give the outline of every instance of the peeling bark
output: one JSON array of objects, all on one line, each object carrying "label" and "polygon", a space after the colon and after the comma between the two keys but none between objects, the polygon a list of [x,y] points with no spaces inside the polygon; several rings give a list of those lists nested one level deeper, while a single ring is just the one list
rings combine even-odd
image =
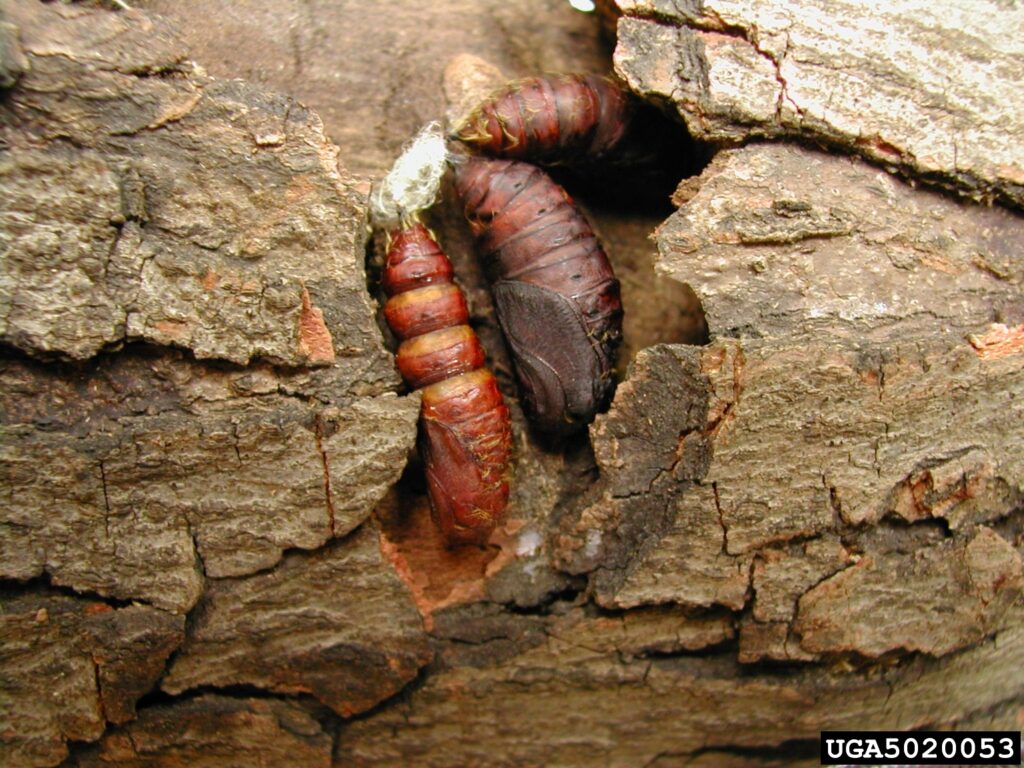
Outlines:
[{"label": "peeling bark", "polygon": [[[5,341],[31,354],[86,359],[103,349],[135,340],[186,348],[198,358],[217,358],[243,364],[256,357],[287,365],[326,364],[332,360],[323,347],[331,335],[337,354],[365,359],[371,377],[391,384],[393,375],[378,342],[358,260],[364,204],[349,177],[337,169],[337,150],[325,139],[319,118],[295,102],[237,81],[212,81],[185,60],[185,45],[162,19],[20,3],[9,10],[8,20],[17,26],[29,66],[0,110],[6,145],[2,211],[7,256],[0,291],[0,333]],[[311,343],[308,318],[316,306],[327,320]]]},{"label": "peeling bark", "polygon": [[856,565],[818,584],[800,597],[794,630],[800,637],[800,646],[812,652],[853,650],[868,656],[878,656],[897,648],[940,656],[973,644],[992,631],[993,622],[1001,620],[1003,612],[1019,597],[1023,583],[1021,557],[1012,546],[987,527],[980,527],[974,537],[944,542],[915,551],[912,555],[862,556]]},{"label": "peeling bark", "polygon": [[1024,321],[1024,272],[1016,245],[1024,234],[1021,218],[1003,209],[964,205],[936,193],[918,190],[862,162],[788,145],[761,144],[720,153],[703,175],[699,189],[681,199],[681,208],[658,229],[659,271],[697,286],[712,332],[724,335],[775,336],[837,335],[855,340],[891,340],[970,333],[984,335],[992,322],[1014,327]]},{"label": "peeling bark", "polygon": [[[931,510],[962,526],[1000,519],[1018,509],[1022,491],[1020,415],[1015,394],[1023,385],[1020,355],[983,361],[966,341],[859,347],[827,342],[817,345],[769,340],[720,340],[701,350],[667,347],[642,351],[612,410],[592,430],[602,472],[613,492],[562,521],[559,555],[575,571],[603,568],[593,585],[600,599],[623,605],[677,601],[701,606],[714,602],[742,608],[752,554],[769,545],[874,523],[902,508],[908,480],[930,467],[936,476],[949,475],[942,505],[932,502]],[[618,420],[657,426],[660,434],[645,436],[643,429],[620,440],[613,431]],[[659,399],[650,394],[675,389],[705,394]],[[880,372],[864,369],[867,357],[887,361]],[[680,415],[692,412],[698,417],[679,424]],[[615,491],[620,485],[630,492],[619,499]],[[701,447],[688,454],[687,443]]]},{"label": "peeling bark", "polygon": [[[667,102],[679,112],[695,138],[734,143],[751,138],[801,137],[828,143],[862,155],[909,176],[934,181],[980,199],[998,198],[1017,207],[1024,205],[1024,160],[1019,149],[1024,132],[1020,88],[1024,72],[1015,42],[1024,30],[1024,11],[1017,7],[977,6],[967,1],[944,4],[941,9],[910,0],[879,8],[853,3],[804,0],[781,7],[742,0],[617,0],[626,17],[619,20],[616,69],[636,92]],[[992,33],[996,18],[1000,34]]]}]

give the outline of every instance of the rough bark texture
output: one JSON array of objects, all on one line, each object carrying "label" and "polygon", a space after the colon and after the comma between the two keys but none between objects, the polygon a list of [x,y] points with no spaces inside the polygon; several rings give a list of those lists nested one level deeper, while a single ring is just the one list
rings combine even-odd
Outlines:
[{"label": "rough bark texture", "polygon": [[209,586],[191,619],[190,633],[161,684],[171,694],[202,685],[227,686],[245,684],[285,693],[310,693],[344,717],[363,711],[400,690],[431,657],[420,619],[407,589],[381,554],[378,530],[366,524],[344,542],[336,543],[313,554],[290,554],[275,570],[244,578],[218,581]]},{"label": "rough bark texture", "polygon": [[[246,369],[211,369],[177,354],[142,348],[81,367],[45,365],[13,358],[0,363],[5,420],[2,452],[11,501],[3,510],[0,568],[5,576],[24,580],[45,574],[55,583],[122,599],[141,600],[169,610],[185,612],[197,601],[205,575],[216,578],[242,575],[273,566],[287,547],[315,548],[356,528],[395,479],[414,436],[415,400],[384,396],[353,399],[347,407],[311,404],[300,394],[306,377],[259,366]],[[60,515],[46,512],[56,503]]]},{"label": "rough bark texture", "polygon": [[[49,657],[13,652],[5,658],[5,673],[24,682],[11,705],[19,718],[0,736],[14,764],[54,765],[65,752],[64,740],[95,740],[106,724],[130,718],[132,702],[157,684],[169,654],[183,642],[184,616],[206,591],[212,598],[240,577],[275,567],[285,550],[329,547],[335,569],[362,571],[381,561],[375,528],[350,537],[399,476],[415,435],[417,399],[396,397],[397,378],[377,328],[363,273],[365,199],[338,161],[317,117],[295,102],[241,82],[214,82],[186,60],[184,43],[159,18],[22,2],[5,8],[23,66],[2,105],[3,185],[0,225],[4,258],[0,292],[7,357],[2,363],[4,499],[0,515],[0,572],[5,578],[44,582],[123,601],[137,601],[137,608],[64,596],[61,617],[101,608],[120,618],[144,611],[153,633],[169,621],[176,630],[149,640],[123,618],[93,657],[70,655],[66,697],[39,696],[61,672]],[[367,609],[384,599],[379,633],[365,652],[383,664],[376,676],[367,674],[348,708],[364,708],[398,690],[428,658],[426,640],[403,586],[384,569],[377,582],[352,581],[353,597]],[[65,648],[90,648],[87,628],[64,620],[45,639],[62,656]],[[274,632],[276,615],[268,603],[234,631],[235,643]],[[292,554],[285,570],[315,594],[316,563]],[[340,700],[310,682],[319,667],[311,663],[279,685]],[[222,685],[224,670],[196,670],[187,685]],[[17,590],[2,615],[21,616]],[[325,646],[348,642],[331,635]]]},{"label": "rough bark texture", "polygon": [[[905,728],[957,719],[964,712],[1020,696],[1020,679],[1015,667],[1024,661],[1020,609],[1010,618],[1012,627],[969,651],[934,662],[919,658],[893,670],[880,669],[844,674],[816,668],[779,674],[744,675],[731,652],[672,658],[639,658],[599,644],[609,633],[606,619],[585,620],[565,639],[550,633],[540,644],[507,661],[492,662],[484,667],[459,666],[433,676],[402,703],[342,729],[337,754],[340,761],[356,766],[397,765],[404,761],[426,766],[475,765],[584,765],[599,761],[612,766],[659,764],[655,760],[686,757],[700,751],[773,746],[791,742],[783,755],[792,755],[798,741],[817,742],[819,730]],[[992,669],[1004,670],[1003,675],[988,677]]]},{"label": "rough bark texture", "polygon": [[184,618],[142,604],[115,608],[103,602],[68,597],[43,591],[4,599],[0,621],[0,665],[3,669],[3,690],[0,694],[0,717],[5,731],[0,746],[0,760],[6,765],[56,765],[65,755],[64,740],[92,741],[102,734],[107,722],[122,723],[135,718],[135,702],[153,687],[163,670],[165,660],[184,638]]},{"label": "rough bark texture", "polygon": [[1018,42],[1024,32],[1024,9],[1011,5],[979,5],[963,0],[932,7],[913,0],[887,4],[884,10],[854,2],[802,0],[780,6],[747,0],[618,0],[617,5],[627,16],[619,21],[616,69],[636,91],[675,106],[695,137],[731,143],[753,137],[800,137],[837,144],[916,178],[926,178],[982,199],[1000,198],[1020,208],[1024,203],[1024,161],[1019,150],[1024,137],[1024,101],[1018,84],[1024,77]]},{"label": "rough bark texture", "polygon": [[718,334],[754,336],[838,336],[855,341],[961,336],[965,333],[985,334],[989,323],[1018,324],[1024,316],[1024,269],[1017,246],[1024,231],[1020,218],[1004,209],[964,205],[943,195],[919,190],[863,162],[787,145],[759,145],[721,152],[702,176],[698,190],[688,184],[676,194],[682,207],[660,227],[657,237],[661,259],[657,268],[666,275],[698,285],[708,323]]},{"label": "rough bark texture", "polygon": [[[1018,10],[1002,7],[998,35],[982,16],[901,4],[867,20],[859,6],[624,3],[616,64],[633,88],[679,113],[693,134],[729,143],[800,136],[868,159],[769,142],[727,149],[675,192],[675,214],[627,184],[565,181],[602,236],[624,290],[627,377],[588,435],[559,445],[539,438],[524,423],[490,299],[458,208],[450,198],[429,216],[469,297],[471,315],[513,413],[515,464],[508,516],[485,547],[448,550],[431,519],[416,462],[405,472],[419,403],[401,394],[364,272],[366,177],[380,176],[416,127],[472,106],[471,91],[542,71],[604,71],[612,65],[595,21],[558,2],[140,2],[143,12],[29,1],[4,5],[0,28],[0,335],[0,467],[0,761],[15,766],[453,765],[813,766],[821,728],[1019,728],[1024,705],[1024,430],[1024,325],[1019,108]],[[886,173],[1010,203],[1009,209],[976,207]],[[709,149],[687,144],[697,164]],[[371,284],[380,243],[370,246]]]},{"label": "rough bark texture", "polygon": [[[18,25],[29,66],[18,82],[16,95],[4,105],[4,137],[11,150],[4,162],[5,271],[0,303],[3,340],[27,352],[86,359],[106,347],[136,340],[184,347],[198,358],[218,358],[242,364],[255,357],[289,365],[331,363],[336,354],[365,357],[370,381],[386,378],[388,364],[377,348],[359,265],[351,256],[359,249],[361,199],[337,167],[337,151],[324,139],[319,119],[293,101],[236,81],[211,81],[184,61],[185,48],[161,20],[74,10],[43,14],[28,3],[14,5],[9,18]],[[319,308],[329,295],[332,311]]]},{"label": "rough bark texture", "polygon": [[680,190],[681,209],[658,230],[659,271],[700,286],[709,326],[723,335],[701,351],[669,347],[642,352],[612,411],[593,431],[598,462],[608,482],[604,497],[562,520],[560,557],[575,572],[597,568],[590,584],[599,603],[619,607],[662,602],[751,608],[740,622],[739,659],[809,660],[824,652],[878,656],[900,649],[940,656],[985,636],[1022,587],[1019,539],[998,537],[989,526],[1019,512],[1022,501],[1021,341],[1024,335],[1020,264],[1012,245],[1024,235],[1021,219],[1005,211],[967,207],[933,193],[918,191],[857,161],[786,146],[761,145],[720,153],[697,184]]},{"label": "rough bark texture", "polygon": [[97,746],[84,749],[75,757],[74,764],[83,768],[142,766],[196,766],[200,768],[222,768],[246,765],[276,766],[297,765],[324,768],[331,765],[331,736],[325,733],[317,720],[301,707],[286,701],[205,695],[170,705],[154,706],[143,711],[137,721],[110,731]]},{"label": "rough bark texture", "polygon": [[[599,603],[618,607],[667,602],[740,608],[747,602],[753,557],[765,558],[760,573],[781,556],[773,548],[829,534],[860,535],[863,526],[894,518],[912,521],[942,518],[957,536],[970,536],[975,525],[1004,517],[1020,507],[1022,473],[1019,398],[1024,360],[1020,354],[984,360],[969,343],[870,347],[868,359],[889,360],[882,372],[864,369],[864,346],[847,349],[830,338],[819,343],[722,339],[703,349],[659,346],[641,353],[613,408],[593,429],[596,456],[608,483],[603,497],[564,520],[558,550],[568,568],[579,573],[597,568],[591,583]],[[816,555],[805,552],[798,561],[818,579],[843,567],[849,556],[829,547]],[[1019,558],[1012,548],[992,552],[1010,593],[1020,588]],[[787,566],[787,579],[762,580],[753,605],[756,617],[760,600],[798,576]],[[894,584],[913,602],[933,574],[923,575],[914,589],[904,578]],[[942,579],[954,593],[957,579],[972,580],[967,562]],[[865,613],[864,628],[890,639],[892,634]],[[941,649],[950,627],[936,628],[931,643]],[[853,620],[846,609],[832,606],[843,622]],[[625,429],[622,424],[650,425],[650,431]],[[884,374],[885,388],[880,397],[878,382]]]}]

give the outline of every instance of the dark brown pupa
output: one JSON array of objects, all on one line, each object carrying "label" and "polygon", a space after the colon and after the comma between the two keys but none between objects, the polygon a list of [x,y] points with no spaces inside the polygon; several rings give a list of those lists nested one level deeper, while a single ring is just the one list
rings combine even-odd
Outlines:
[{"label": "dark brown pupa", "polygon": [[527,163],[470,156],[455,162],[456,184],[485,269],[491,279],[498,319],[510,347],[527,414],[541,430],[554,434],[573,432],[589,423],[597,412],[606,408],[614,392],[614,352],[621,340],[622,312],[618,284],[606,255],[588,222],[565,191],[540,169]]},{"label": "dark brown pupa", "polygon": [[632,96],[610,78],[597,75],[566,74],[526,78],[510,84],[472,111],[456,128],[454,137],[476,150],[492,156],[543,163],[569,163],[579,159],[599,163],[609,158],[626,163],[635,162],[635,158],[620,157],[624,140],[631,130],[638,105]]},{"label": "dark brown pupa", "polygon": [[438,523],[450,544],[485,542],[505,508],[509,493],[508,468],[511,452],[510,418],[494,377],[484,366],[484,352],[473,330],[469,327],[467,306],[461,290],[452,282],[453,266],[425,225],[412,222],[390,231],[382,284],[389,298],[383,310],[387,323],[401,341],[396,362],[407,385],[421,391],[419,450],[425,466],[430,501]]}]

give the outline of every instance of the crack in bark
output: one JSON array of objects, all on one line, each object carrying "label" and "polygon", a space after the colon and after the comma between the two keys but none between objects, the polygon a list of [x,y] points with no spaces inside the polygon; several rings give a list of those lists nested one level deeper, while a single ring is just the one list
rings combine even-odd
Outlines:
[{"label": "crack in bark", "polygon": [[318,411],[314,417],[314,433],[316,448],[321,458],[323,469],[325,501],[330,537],[334,538],[336,534],[336,519],[332,496],[331,479],[328,455],[322,444],[323,428],[321,415]]},{"label": "crack in bark", "polygon": [[155,605],[142,597],[121,598],[105,595],[95,590],[82,589],[54,582],[52,574],[43,567],[37,574],[26,580],[11,578],[0,578],[0,596],[24,595],[39,594],[43,596],[54,595],[102,603],[112,608],[125,608],[136,604],[169,613],[173,612]]},{"label": "crack in bark", "polygon": [[822,470],[821,477],[823,486],[828,494],[830,507],[833,513],[833,525],[834,529],[838,529],[843,523],[843,514],[842,503],[836,486],[829,483],[827,473]]},{"label": "crack in bark", "polygon": [[[725,522],[719,494],[717,482],[712,482],[711,486],[717,514],[717,519],[722,532],[722,542],[720,554],[729,556],[733,556],[728,551],[728,530]],[[753,563],[753,557],[751,562]]]},{"label": "crack in bark", "polygon": [[[709,437],[709,443],[713,446],[713,441],[721,430],[734,417],[733,412],[740,402],[740,396],[743,388],[742,381],[742,375],[745,364],[745,356],[741,346],[735,345],[732,360],[733,372],[732,391],[729,398],[725,403],[720,414],[708,422],[703,431]],[[718,398],[713,392],[708,392],[710,396]],[[703,375],[708,374],[702,370]],[[709,410],[711,405],[709,401]]]},{"label": "crack in bark", "polygon": [[232,423],[232,428],[233,448],[240,468],[243,464],[239,446],[238,423]]},{"label": "crack in bark", "polygon": [[91,656],[90,659],[93,667],[94,677],[94,683],[96,690],[96,698],[100,716],[104,723],[109,722],[109,717],[107,716],[103,693],[103,686],[101,681],[100,670],[101,666],[100,662],[95,656]]},{"label": "crack in bark", "polygon": [[[961,132],[964,118],[987,122],[979,116],[960,112],[959,96],[949,94],[949,77],[941,92],[929,93],[909,88],[906,82],[895,87],[924,114],[935,110],[929,99],[948,106],[951,100],[958,102],[948,118],[954,123],[943,136],[951,157],[944,167],[936,167],[935,150],[927,145],[918,146],[913,136],[916,125],[902,125],[898,119],[894,129],[883,121],[880,127],[870,112],[853,126],[847,124],[858,112],[856,104],[846,103],[841,95],[834,106],[831,100],[836,89],[842,88],[843,79],[835,80],[831,94],[819,98],[814,95],[815,79],[803,70],[811,65],[848,74],[841,64],[824,56],[798,59],[790,74],[808,89],[811,104],[803,107],[792,97],[790,84],[783,70],[793,47],[791,31],[808,22],[799,13],[768,29],[767,35],[773,38],[771,47],[763,45],[761,32],[754,19],[742,17],[743,11],[736,12],[739,21],[727,22],[712,8],[705,8],[703,3],[675,3],[667,10],[656,10],[650,7],[630,8],[623,17],[692,33],[696,40],[679,40],[672,46],[676,68],[672,81],[652,90],[650,96],[666,98],[688,119],[716,132],[727,134],[723,141],[735,145],[760,136],[808,139],[844,152],[855,152],[876,166],[909,179],[923,182],[982,204],[996,202],[1020,210],[1022,186],[1006,172],[986,167],[974,152],[972,162],[964,161]],[[709,82],[702,82],[696,93],[684,86],[695,81],[690,71],[709,68],[707,61],[697,65],[688,59],[706,59],[700,33],[713,33],[745,42],[758,58],[770,63],[774,98],[774,113],[746,121],[736,115],[718,114],[729,110],[729,105],[717,102]],[[882,80],[885,70],[872,69],[869,62],[866,71],[871,79]],[[761,82],[767,83],[767,73],[750,71]],[[803,42],[811,57],[817,52],[811,43]],[[884,135],[895,130],[896,136],[890,140]]]},{"label": "crack in bark", "polygon": [[[587,645],[556,633],[549,627],[546,626],[542,628],[545,635],[549,638],[566,644],[572,647],[587,651],[596,655],[601,656],[607,652],[600,648]],[[614,650],[619,654],[623,653],[622,649],[615,645]]]},{"label": "crack in bark", "polygon": [[[775,110],[775,122],[778,128],[784,128],[782,112],[784,102],[788,101],[801,120],[805,111],[788,95],[788,83],[782,73],[782,65],[790,49],[790,37],[787,29],[781,31],[786,33],[786,41],[782,54],[777,56],[761,46],[756,25],[748,27],[738,24],[726,23],[715,10],[702,8],[703,17],[696,18],[689,26],[693,29],[714,32],[745,41],[758,55],[771,63],[774,70],[774,76],[779,88]],[[709,19],[707,23],[701,24],[701,18]]]},{"label": "crack in bark", "polygon": [[[200,572],[205,583],[207,576],[205,562],[201,552],[198,540],[198,532],[194,531],[192,521],[187,513],[183,513],[181,516],[185,523],[186,532],[193,546],[193,551],[194,561],[198,566]],[[202,591],[196,602],[198,604],[202,596]]]},{"label": "crack in bark", "polygon": [[104,516],[104,529],[105,537],[108,541],[110,537],[109,519],[111,514],[111,507],[108,492],[108,488],[104,460],[98,461],[100,473],[101,485],[105,511]]},{"label": "crack in bark", "polygon": [[[774,119],[777,129],[785,129],[782,113],[784,103],[788,101],[801,120],[805,112],[788,94],[788,83],[782,73],[782,65],[789,52],[791,43],[788,28],[778,31],[786,34],[786,41],[781,55],[776,55],[761,46],[756,25],[747,26],[726,22],[716,10],[704,7],[702,3],[686,8],[677,3],[673,3],[675,15],[651,8],[633,9],[625,15],[631,18],[640,19],[664,26],[669,26],[694,32],[711,32],[745,42],[762,58],[771,63],[778,88]],[[704,59],[700,68],[707,79],[708,68],[706,58],[700,57]],[[706,92],[710,87],[709,79],[703,85]],[[681,100],[673,92],[672,99],[677,102]]]},{"label": "crack in bark", "polygon": [[800,738],[783,741],[775,745],[749,746],[735,744],[719,743],[712,746],[705,745],[691,752],[679,753],[688,756],[693,760],[703,755],[721,755],[749,760],[770,760],[781,761],[785,763],[800,758],[814,758],[818,757],[819,742],[817,738]]}]

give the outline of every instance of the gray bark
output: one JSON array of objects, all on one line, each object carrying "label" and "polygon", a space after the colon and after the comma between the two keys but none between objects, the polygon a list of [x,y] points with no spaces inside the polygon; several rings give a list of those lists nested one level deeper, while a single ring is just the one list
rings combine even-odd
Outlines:
[{"label": "gray bark", "polygon": [[721,152],[704,174],[698,191],[681,190],[677,197],[682,207],[658,229],[659,272],[698,285],[709,325],[717,334],[766,337],[836,335],[852,341],[887,340],[984,335],[992,323],[1015,324],[1024,312],[1024,271],[1017,247],[1022,230],[1020,217],[1006,210],[962,204],[943,195],[917,189],[862,162],[787,145],[762,144]]},{"label": "gray bark", "polygon": [[999,198],[1019,208],[1024,202],[1024,172],[1021,80],[1024,76],[1018,43],[1024,30],[1024,10],[1014,5],[957,0],[937,7],[911,0],[869,8],[859,3],[801,0],[780,6],[744,0],[617,0],[626,17],[619,21],[615,68],[637,92],[673,105],[695,137],[734,143],[751,137],[806,138],[851,150],[913,178],[925,178],[979,199]]}]

